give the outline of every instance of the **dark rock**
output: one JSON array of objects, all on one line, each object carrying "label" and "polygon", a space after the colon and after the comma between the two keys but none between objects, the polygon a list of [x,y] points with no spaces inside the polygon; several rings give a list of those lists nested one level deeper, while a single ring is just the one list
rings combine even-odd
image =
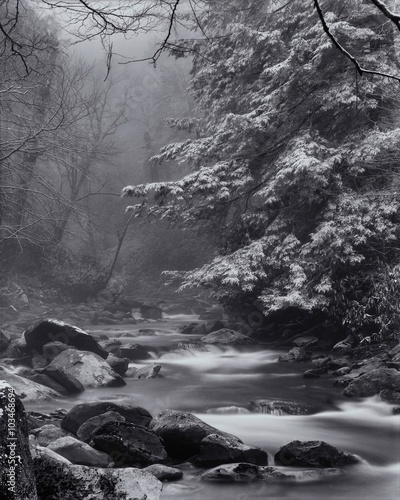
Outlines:
[{"label": "dark rock", "polygon": [[200,476],[202,480],[207,481],[238,482],[243,483],[262,480],[263,478],[262,470],[259,466],[247,463],[233,463],[235,464],[221,465],[205,472]]},{"label": "dark rock", "polygon": [[139,407],[135,407],[128,405],[121,405],[110,402],[92,402],[88,403],[84,403],[74,406],[64,417],[61,422],[61,427],[66,430],[76,434],[80,426],[90,418],[100,415],[110,411],[116,412],[123,416],[126,420],[128,422],[139,425],[148,426],[152,418],[149,412],[143,408]]},{"label": "dark rock", "polygon": [[312,362],[317,369],[324,370],[326,371],[331,360],[331,358],[326,356],[322,357],[320,357],[318,358],[312,359]]},{"label": "dark rock", "polygon": [[29,376],[28,379],[42,385],[54,390],[63,395],[68,395],[68,391],[62,385],[58,383],[46,374],[35,373],[35,374]]},{"label": "dark rock", "polygon": [[129,369],[126,375],[128,377],[130,377],[136,379],[147,379],[156,378],[158,374],[161,369],[161,365],[157,364],[153,364],[151,365],[145,366],[141,368],[137,368],[133,367]]},{"label": "dark rock", "polygon": [[279,361],[282,362],[302,362],[307,360],[310,359],[310,355],[304,348],[300,347],[293,347],[288,353],[280,355],[279,357]]},{"label": "dark rock", "polygon": [[76,433],[77,437],[81,440],[85,442],[89,442],[90,441],[95,430],[105,423],[110,422],[125,422],[126,420],[120,413],[113,411],[109,411],[104,413],[90,418],[80,426]]},{"label": "dark rock", "polygon": [[207,331],[206,325],[203,323],[189,323],[191,324],[185,326],[181,329],[181,333],[187,335],[185,334],[202,335],[206,335]]},{"label": "dark rock", "polygon": [[43,375],[49,377],[57,384],[61,385],[68,394],[76,394],[80,393],[84,391],[84,387],[77,377],[76,377],[71,373],[68,372],[67,367],[61,366],[48,365],[48,366],[39,372]]},{"label": "dark rock", "polygon": [[246,463],[237,463],[235,464],[221,465],[205,472],[200,476],[203,481],[233,482],[248,482],[257,480],[261,480],[268,483],[314,481],[325,480],[343,473],[338,469],[334,468],[306,470],[292,470],[288,471],[283,469],[279,469],[275,467],[266,467],[253,465]]},{"label": "dark rock", "polygon": [[53,370],[53,368],[57,368],[57,370],[74,377],[81,383],[83,387],[117,387],[126,385],[125,381],[117,374],[103,358],[91,352],[82,351],[74,349],[69,349],[58,354],[45,370],[45,373],[51,376],[52,372],[47,369]]},{"label": "dark rock", "polygon": [[111,354],[110,354],[107,359],[107,363],[110,365],[113,370],[121,376],[125,375],[127,371],[129,366],[129,362],[130,362],[128,358],[120,358]]},{"label": "dark rock", "polygon": [[344,391],[344,395],[347,397],[353,397],[357,398],[370,397],[380,393],[383,390],[387,389],[395,391],[400,391],[400,372],[392,368],[381,367],[372,371],[369,373],[365,373],[351,381]]},{"label": "dark rock", "polygon": [[142,469],[142,470],[151,474],[155,476],[158,480],[163,481],[175,481],[180,479],[184,476],[182,470],[164,465],[160,464],[154,464]]},{"label": "dark rock", "polygon": [[292,441],[280,449],[275,455],[275,461],[280,464],[285,466],[314,467],[340,467],[360,463],[361,461],[357,456],[345,451],[343,451],[323,441]]},{"label": "dark rock", "polygon": [[38,445],[46,447],[51,443],[62,437],[69,436],[70,433],[53,424],[46,424],[38,428],[31,430],[31,434],[34,436],[36,441]]},{"label": "dark rock", "polygon": [[292,342],[292,344],[296,347],[307,347],[315,344],[319,342],[317,337],[309,336],[302,336],[295,338]]},{"label": "dark rock", "polygon": [[43,500],[118,500],[137,499],[160,500],[162,485],[153,475],[141,470],[132,468],[116,469],[104,469],[71,464],[65,459],[46,448],[37,447],[33,453],[33,461],[37,484],[39,498]]},{"label": "dark rock", "polygon": [[138,344],[131,344],[125,343],[127,344],[123,344],[113,347],[109,348],[109,352],[120,358],[126,358],[130,360],[130,361],[134,361],[150,359],[151,357],[148,351],[142,346]]},{"label": "dark rock", "polygon": [[339,369],[332,372],[332,375],[338,377],[342,377],[345,375],[349,374],[351,371],[351,367],[348,366],[347,368],[346,366],[344,367]]},{"label": "dark rock", "polygon": [[143,318],[156,320],[158,319],[162,319],[163,312],[161,308],[157,306],[153,305],[140,304],[140,312]]},{"label": "dark rock", "polygon": [[200,446],[200,452],[195,461],[196,465],[203,467],[211,467],[222,464],[244,462],[260,465],[268,465],[268,454],[264,450],[257,448],[253,448],[243,444],[240,439],[233,436],[231,437],[222,436],[215,434],[211,434],[202,439]]},{"label": "dark rock", "polygon": [[256,342],[251,338],[236,331],[224,328],[217,331],[215,331],[201,338],[201,342],[209,344],[221,344],[240,345],[253,344]]},{"label": "dark rock", "polygon": [[9,336],[4,330],[0,329],[0,352],[6,351],[11,342],[11,340]]},{"label": "dark rock", "polygon": [[209,322],[208,322],[206,326],[207,330],[207,333],[211,333],[225,328],[225,327],[224,323],[220,320],[215,321]]},{"label": "dark rock", "polygon": [[306,370],[303,374],[303,378],[308,379],[312,379],[321,377],[320,376],[320,371],[317,369],[308,369],[310,370]]},{"label": "dark rock", "polygon": [[116,466],[129,465],[149,465],[164,462],[167,457],[167,453],[160,438],[152,431],[145,427],[126,422],[107,422],[96,429],[92,435],[92,441],[94,447],[111,455]]},{"label": "dark rock", "polygon": [[75,326],[53,319],[45,319],[26,329],[23,335],[30,349],[35,350],[41,353],[44,345],[50,342],[58,341],[73,347],[82,351],[88,351],[96,354],[105,359],[107,358],[108,352],[104,350],[94,338],[83,330]]},{"label": "dark rock", "polygon": [[334,358],[336,359],[332,359],[328,365],[328,369],[331,370],[337,370],[344,367],[349,367],[351,366],[351,362],[349,359],[345,358]]},{"label": "dark rock", "polygon": [[52,342],[50,342],[43,345],[42,349],[42,353],[44,357],[48,360],[48,362],[52,361],[56,356],[62,352],[71,348],[72,347],[62,342],[56,341]]},{"label": "dark rock", "polygon": [[392,413],[395,415],[399,415],[400,413],[400,407],[394,407]]},{"label": "dark rock", "polygon": [[340,354],[344,355],[345,354],[350,354],[350,356],[353,352],[353,349],[350,341],[346,339],[346,340],[339,342],[333,346],[332,351],[336,354]]},{"label": "dark rock", "polygon": [[33,369],[40,369],[45,367],[48,363],[48,360],[42,355],[37,353],[33,355],[31,359],[31,365]]},{"label": "dark rock", "polygon": [[380,394],[381,399],[389,402],[393,404],[400,404],[400,391],[396,391],[388,389],[383,389],[385,390],[380,391],[379,396]]},{"label": "dark rock", "polygon": [[20,399],[16,394],[12,386],[1,380],[0,383],[0,476],[1,496],[2,500],[37,500],[36,486],[31,455],[30,456],[27,422],[24,407]]},{"label": "dark rock", "polygon": [[201,441],[208,435],[213,434],[238,439],[231,435],[223,432],[209,425],[197,417],[189,413],[176,410],[163,410],[151,423],[151,429],[159,436],[163,439],[167,451],[169,456],[183,459],[187,459],[200,453]]},{"label": "dark rock", "polygon": [[92,467],[107,467],[112,462],[112,458],[107,454],[101,451],[96,450],[87,444],[71,436],[64,436],[57,439],[48,445],[48,448],[62,456],[74,464],[91,466]]}]

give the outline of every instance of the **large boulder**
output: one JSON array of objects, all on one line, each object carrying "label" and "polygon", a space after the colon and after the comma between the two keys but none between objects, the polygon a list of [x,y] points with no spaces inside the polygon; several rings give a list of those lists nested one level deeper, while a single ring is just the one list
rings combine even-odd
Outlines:
[{"label": "large boulder", "polygon": [[129,367],[129,362],[131,361],[127,358],[120,358],[110,353],[107,359],[107,362],[116,373],[123,377],[126,373]]},{"label": "large boulder", "polygon": [[[75,377],[81,383],[83,387],[117,387],[126,385],[125,381],[115,372],[105,360],[96,354],[86,351],[79,351],[75,349],[69,349],[60,353],[47,367],[51,370],[55,368],[65,374]],[[46,368],[46,374],[52,375],[51,371]]]},{"label": "large boulder", "polygon": [[231,463],[244,462],[260,465],[268,465],[268,453],[261,449],[250,447],[242,443],[240,439],[233,437],[221,436],[217,434],[211,434],[202,439],[200,446],[200,452],[196,460],[196,465],[207,467],[212,467],[216,465]]},{"label": "large boulder", "polygon": [[74,406],[63,418],[61,422],[61,427],[66,430],[76,434],[81,425],[93,417],[98,416],[110,411],[118,413],[125,418],[126,421],[137,425],[148,426],[152,418],[150,414],[146,409],[139,407],[135,407],[128,405],[122,405],[109,402],[87,402]]},{"label": "large boulder", "polygon": [[60,384],[47,375],[42,373],[35,373],[27,377],[25,377],[34,382],[45,386],[56,391],[62,395],[68,395],[68,391]]},{"label": "large boulder", "polygon": [[45,386],[15,374],[10,370],[0,365],[0,379],[2,379],[9,383],[15,390],[20,399],[27,401],[32,401],[53,399],[61,396],[61,394]]},{"label": "large boulder", "polygon": [[152,431],[145,427],[136,425],[128,422],[107,422],[95,430],[92,435],[92,442],[94,447],[111,455],[116,466],[137,465],[149,465],[164,462],[167,457],[167,453],[160,438]]},{"label": "large boulder", "polygon": [[132,367],[127,371],[126,376],[131,378],[138,379],[147,379],[156,378],[158,374],[161,369],[161,365],[157,364],[152,364],[140,368]]},{"label": "large boulder", "polygon": [[205,336],[201,338],[201,342],[208,344],[221,344],[240,345],[253,344],[256,342],[249,337],[233,330],[226,328],[222,328],[222,329],[212,332]]},{"label": "large boulder", "polygon": [[348,384],[344,391],[344,395],[347,397],[356,398],[370,397],[380,393],[381,391],[386,389],[394,391],[400,391],[400,372],[393,368],[382,367],[367,373],[365,373],[354,379]]},{"label": "large boulder", "polygon": [[208,435],[215,434],[229,438],[238,439],[211,426],[192,414],[186,412],[175,410],[164,410],[152,421],[150,427],[156,434],[162,438],[169,456],[183,459],[187,459],[199,454],[202,440]]},{"label": "large boulder", "polygon": [[163,481],[175,481],[180,479],[184,476],[182,470],[161,464],[154,464],[142,469],[146,472],[148,472],[155,476],[158,480]]},{"label": "large boulder", "polygon": [[[56,366],[52,364],[44,368],[35,371],[42,376],[50,377],[49,378],[58,385],[60,385],[63,387],[67,394],[78,394],[84,391],[85,388],[78,378],[71,373],[63,366]],[[43,384],[47,386],[52,387],[55,385]]]},{"label": "large boulder", "polygon": [[69,460],[72,464],[85,465],[95,467],[107,467],[112,462],[112,458],[107,454],[101,451],[96,450],[87,444],[71,436],[62,436],[49,444],[48,448]]},{"label": "large boulder", "polygon": [[152,357],[149,353],[146,348],[145,348],[139,344],[135,343],[129,344],[131,343],[123,343],[125,344],[116,345],[108,347],[107,350],[115,356],[119,358],[126,358],[130,360],[130,361],[134,361],[150,359]]},{"label": "large boulder", "polygon": [[361,462],[360,458],[346,451],[343,451],[323,441],[300,441],[296,440],[284,445],[275,455],[275,461],[280,464],[285,466],[314,467],[339,467],[356,464]]},{"label": "large boulder", "polygon": [[310,359],[310,354],[302,347],[293,347],[288,353],[280,355],[279,357],[279,361],[282,362],[302,362],[307,360]]},{"label": "large boulder", "polygon": [[109,411],[104,413],[90,418],[80,426],[76,433],[77,437],[82,441],[87,442],[91,441],[92,436],[95,430],[104,424],[108,422],[125,422],[126,420],[122,415],[114,411]]},{"label": "large boulder", "polygon": [[0,488],[2,500],[37,500],[35,477],[33,470],[33,466],[29,448],[28,431],[25,411],[22,402],[11,385],[0,379]]},{"label": "large boulder", "polygon": [[79,465],[73,465],[61,456],[56,457],[54,453],[46,448],[37,447],[33,453],[33,462],[36,479],[39,500],[136,500],[140,499],[159,500],[161,495],[162,484],[155,476],[147,472],[133,468],[114,469],[106,468],[96,468]]},{"label": "large boulder", "polygon": [[88,351],[96,354],[105,359],[107,358],[108,354],[92,336],[76,326],[54,319],[49,318],[40,321],[26,329],[23,335],[27,344],[31,349],[41,353],[44,345],[50,342],[60,342],[76,348],[82,351]]}]

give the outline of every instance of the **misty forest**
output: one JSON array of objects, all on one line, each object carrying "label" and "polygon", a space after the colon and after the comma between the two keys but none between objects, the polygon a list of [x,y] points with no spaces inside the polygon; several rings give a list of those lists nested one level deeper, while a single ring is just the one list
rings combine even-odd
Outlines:
[{"label": "misty forest", "polygon": [[396,0],[0,0],[0,500],[247,500],[271,498],[293,500],[395,500],[400,490],[400,2]]}]

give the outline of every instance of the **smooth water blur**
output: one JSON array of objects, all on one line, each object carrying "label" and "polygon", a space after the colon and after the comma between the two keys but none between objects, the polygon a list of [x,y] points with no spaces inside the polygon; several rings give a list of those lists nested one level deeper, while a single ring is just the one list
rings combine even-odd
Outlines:
[{"label": "smooth water blur", "polygon": [[[28,409],[48,410],[60,407],[69,408],[80,402],[106,400],[143,406],[154,415],[166,408],[190,411],[217,428],[238,436],[247,444],[264,448],[270,455],[272,465],[274,453],[283,445],[293,440],[323,440],[340,448],[359,455],[365,463],[347,470],[343,475],[319,481],[276,484],[260,483],[237,485],[203,483],[198,478],[200,470],[189,466],[181,482],[164,485],[162,499],[203,500],[250,500],[254,499],[329,500],[392,500],[400,498],[400,440],[399,417],[392,414],[392,406],[374,397],[358,403],[344,399],[329,377],[307,380],[300,376],[311,365],[278,363],[279,352],[270,350],[262,346],[194,346],[201,336],[181,335],[178,327],[196,320],[195,316],[177,315],[168,319],[144,324],[115,327],[94,327],[88,331],[94,335],[104,335],[126,342],[140,343],[150,350],[154,359],[131,365],[138,366],[154,363],[162,364],[161,373],[156,379],[144,380],[126,379],[127,385],[121,388],[88,389],[77,397],[28,405]],[[213,413],[218,407],[246,407],[254,399],[277,399],[294,400],[314,407],[316,414],[304,416],[274,415],[255,413]],[[191,343],[186,349],[180,343]]]}]

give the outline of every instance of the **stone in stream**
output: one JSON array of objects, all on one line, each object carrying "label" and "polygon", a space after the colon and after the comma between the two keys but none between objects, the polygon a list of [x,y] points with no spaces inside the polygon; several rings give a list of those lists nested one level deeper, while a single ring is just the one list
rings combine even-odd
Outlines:
[{"label": "stone in stream", "polygon": [[292,471],[294,470],[287,471],[273,467],[266,467],[254,465],[247,463],[236,463],[232,464],[225,464],[206,471],[200,477],[202,481],[241,483],[256,481],[264,481],[268,483],[294,481],[298,482],[305,481],[315,481],[327,479],[342,474],[342,471],[336,468]]},{"label": "stone in stream", "polygon": [[46,424],[38,428],[31,430],[30,432],[34,437],[38,445],[46,447],[51,443],[59,438],[71,435],[70,433],[53,424]]},{"label": "stone in stream", "polygon": [[130,361],[134,361],[150,359],[152,357],[149,353],[146,348],[145,348],[139,344],[135,343],[129,344],[131,343],[123,343],[125,344],[116,345],[109,348],[108,349],[109,352],[120,358],[126,358],[130,360]]},{"label": "stone in stream", "polygon": [[102,425],[108,422],[125,422],[126,420],[120,413],[113,411],[109,411],[104,413],[90,418],[80,426],[76,433],[77,437],[81,440],[88,443],[91,440],[93,432]]},{"label": "stone in stream", "polygon": [[337,448],[323,441],[300,441],[296,440],[284,445],[275,455],[275,461],[281,465],[295,467],[339,467],[361,463],[361,459],[355,455]]},{"label": "stone in stream", "polygon": [[50,342],[58,341],[73,347],[82,351],[89,351],[105,359],[107,358],[108,354],[92,336],[76,326],[54,319],[47,318],[27,328],[23,335],[27,344],[31,350],[41,353],[44,345]]},{"label": "stone in stream", "polygon": [[154,464],[141,469],[144,471],[150,473],[155,476],[158,480],[163,481],[175,481],[180,479],[183,477],[183,473],[181,469],[171,467],[161,464]]},{"label": "stone in stream", "polygon": [[68,368],[63,366],[54,366],[52,363],[43,369],[35,371],[44,376],[46,376],[53,380],[57,384],[59,384],[63,387],[67,394],[78,394],[84,391],[85,388],[78,378],[69,372]]},{"label": "stone in stream", "polygon": [[151,364],[140,368],[130,367],[126,374],[126,377],[128,377],[136,379],[149,379],[156,378],[161,369],[161,365],[157,364]]},{"label": "stone in stream", "polygon": [[212,332],[205,336],[201,338],[201,342],[208,344],[219,344],[240,345],[255,344],[255,341],[251,338],[247,336],[233,330],[226,328],[222,328],[222,329]]},{"label": "stone in stream", "polygon": [[27,378],[32,381],[50,388],[56,391],[62,395],[68,395],[68,392],[65,387],[60,384],[47,375],[42,373],[35,373],[26,377]]},{"label": "stone in stream", "polygon": [[164,462],[167,458],[167,453],[160,438],[152,431],[145,427],[136,425],[128,422],[107,422],[96,429],[93,433],[91,442],[95,448],[111,455],[116,466],[119,467],[123,465],[150,465]]},{"label": "stone in stream", "polygon": [[27,423],[25,411],[22,403],[11,385],[0,379],[0,488],[2,500],[37,500],[35,477],[33,471],[32,459],[30,454]]},{"label": "stone in stream", "polygon": [[126,373],[128,369],[130,360],[127,358],[120,358],[110,353],[107,359],[107,362],[115,372],[119,374],[120,376],[124,376]]},{"label": "stone in stream", "polygon": [[394,391],[389,389],[385,389],[381,391],[380,391],[379,395],[382,400],[387,401],[392,404],[400,404],[400,391]]},{"label": "stone in stream", "polygon": [[45,373],[52,376],[51,370],[55,368],[60,372],[75,377],[81,383],[83,387],[119,387],[127,384],[110,366],[103,358],[91,352],[83,351],[79,351],[75,349],[69,349],[58,354],[45,370]]},{"label": "stone in stream", "polygon": [[359,398],[370,397],[380,393],[381,391],[386,389],[396,391],[400,391],[400,372],[393,368],[382,367],[361,375],[350,382],[345,389],[343,394],[347,397]]},{"label": "stone in stream", "polygon": [[65,458],[74,464],[81,465],[85,465],[93,467],[106,467],[113,461],[109,454],[97,450],[85,443],[71,436],[63,436],[50,443],[47,447]]},{"label": "stone in stream", "polygon": [[11,342],[11,340],[9,336],[4,330],[0,329],[0,352],[2,352],[6,351]]},{"label": "stone in stream", "polygon": [[302,347],[293,347],[288,353],[280,355],[278,360],[281,362],[302,362],[307,360],[310,359],[310,354]]},{"label": "stone in stream", "polygon": [[184,459],[188,459],[200,453],[201,443],[204,438],[212,434],[216,434],[227,438],[237,440],[238,443],[243,443],[240,439],[227,433],[221,431],[211,426],[194,415],[183,411],[175,410],[163,410],[156,418],[152,420],[150,427],[158,436],[162,438],[169,456]]},{"label": "stone in stream", "polygon": [[127,405],[116,404],[111,402],[87,402],[74,406],[63,418],[61,422],[61,427],[66,430],[76,434],[80,426],[91,418],[111,411],[116,412],[123,416],[127,422],[148,427],[152,418],[149,412],[144,408]]},{"label": "stone in stream", "polygon": [[13,373],[12,371],[0,365],[0,379],[4,380],[10,384],[15,390],[20,399],[27,401],[47,400],[56,398],[61,396],[61,394],[47,387]]},{"label": "stone in stream", "polygon": [[221,436],[216,434],[211,434],[202,439],[200,446],[200,451],[195,461],[196,465],[203,467],[212,467],[216,465],[231,463],[244,462],[260,465],[268,465],[268,453],[261,449],[250,447],[242,443],[238,438],[234,437]]},{"label": "stone in stream", "polygon": [[48,361],[49,362],[53,360],[57,355],[66,350],[71,348],[72,347],[62,342],[56,341],[53,342],[49,342],[43,345],[42,350],[42,354]]},{"label": "stone in stream", "polygon": [[68,460],[56,454],[47,448],[36,447],[32,452],[34,469],[36,477],[38,495],[40,500],[154,500],[160,499],[163,484],[153,475],[145,471],[133,468],[116,469],[91,467],[71,464]]}]

